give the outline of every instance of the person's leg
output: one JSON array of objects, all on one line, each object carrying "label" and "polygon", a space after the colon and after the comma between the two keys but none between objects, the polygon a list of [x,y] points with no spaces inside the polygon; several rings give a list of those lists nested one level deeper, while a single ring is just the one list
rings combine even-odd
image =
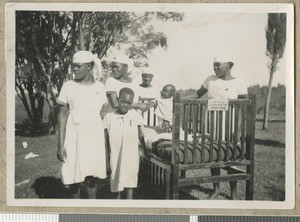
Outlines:
[{"label": "person's leg", "polygon": [[121,199],[121,192],[117,192],[116,195],[116,199]]},{"label": "person's leg", "polygon": [[[212,199],[216,199],[220,192],[220,183],[213,183],[213,190],[214,190],[212,195],[208,198]],[[216,176],[220,175],[220,168],[212,168],[211,170],[211,174],[212,176]]]},{"label": "person's leg", "polygon": [[87,198],[90,199],[96,199],[97,189],[98,186],[97,186],[96,182],[95,177],[91,176],[89,176],[85,178],[85,184],[87,188]]},{"label": "person's leg", "polygon": [[126,192],[126,199],[133,199],[133,188],[125,188]]},{"label": "person's leg", "polygon": [[76,199],[80,199],[80,189],[81,183],[75,183],[77,184],[73,184],[69,185],[69,190],[71,194],[72,198]]}]

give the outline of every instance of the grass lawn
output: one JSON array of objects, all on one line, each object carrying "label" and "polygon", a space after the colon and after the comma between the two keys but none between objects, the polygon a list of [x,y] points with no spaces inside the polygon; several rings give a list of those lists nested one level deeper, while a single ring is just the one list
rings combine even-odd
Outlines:
[{"label": "grass lawn", "polygon": [[[59,178],[60,162],[56,159],[57,139],[57,135],[44,135],[46,136],[32,137],[16,136],[15,140],[16,144],[15,151],[15,184],[15,198],[41,198],[45,197],[52,198],[68,198],[70,195],[61,183]],[[261,130],[262,126],[262,122],[258,121],[256,125],[255,164],[255,177],[254,200],[265,200],[284,201],[285,195],[285,122],[270,122],[268,130]],[[204,184],[200,186],[186,187],[181,197],[183,199],[192,198],[203,199],[207,199],[208,195],[212,192],[212,184]],[[112,198],[109,188],[109,184],[108,180],[99,180],[98,184],[101,188],[98,194],[98,198]],[[228,183],[221,183],[221,194],[218,199],[229,199],[229,193],[230,191]],[[238,195],[239,199],[244,199],[245,191],[245,182],[238,182]],[[40,156],[28,159],[23,158],[31,152]],[[137,196],[143,192],[143,186],[136,190]],[[21,142],[28,142],[28,148],[24,149]],[[189,173],[194,175],[194,172]]]}]

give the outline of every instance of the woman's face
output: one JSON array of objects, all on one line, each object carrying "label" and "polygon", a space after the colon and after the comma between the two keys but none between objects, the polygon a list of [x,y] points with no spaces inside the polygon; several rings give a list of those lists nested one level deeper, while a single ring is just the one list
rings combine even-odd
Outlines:
[{"label": "woman's face", "polygon": [[117,62],[112,62],[111,65],[112,76],[116,79],[119,79],[127,73],[127,66],[128,65]]},{"label": "woman's face", "polygon": [[215,62],[213,65],[214,71],[217,77],[220,78],[224,78],[230,69],[229,66],[229,65],[226,61],[225,63]]},{"label": "woman's face", "polygon": [[151,74],[142,74],[142,77],[144,86],[148,87],[150,85],[153,78],[153,75]]},{"label": "woman's face", "polygon": [[91,69],[91,64],[87,63],[73,63],[72,65],[72,69],[74,76],[75,79],[77,80],[81,80],[85,78],[89,73],[89,72]]}]

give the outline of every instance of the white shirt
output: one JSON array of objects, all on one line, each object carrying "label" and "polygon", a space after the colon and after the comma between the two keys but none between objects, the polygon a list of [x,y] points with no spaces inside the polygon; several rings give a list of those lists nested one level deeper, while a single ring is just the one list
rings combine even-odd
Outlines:
[{"label": "white shirt", "polygon": [[139,95],[139,91],[137,89],[137,84],[133,81],[129,83],[123,82],[116,79],[112,77],[109,77],[106,82],[105,85],[107,93],[109,91],[115,91],[119,98],[119,92],[122,88],[127,87],[133,90],[134,92],[135,93],[133,102],[136,103],[138,102]]},{"label": "white shirt", "polygon": [[237,99],[238,95],[247,94],[247,88],[243,81],[239,79],[235,78],[230,80],[226,80],[220,79],[215,75],[212,75],[207,77],[202,86],[208,90],[207,95],[209,100],[210,99]]}]

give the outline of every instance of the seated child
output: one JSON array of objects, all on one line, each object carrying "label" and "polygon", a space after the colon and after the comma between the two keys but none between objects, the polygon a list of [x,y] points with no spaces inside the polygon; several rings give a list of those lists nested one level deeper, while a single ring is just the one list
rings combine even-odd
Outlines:
[{"label": "seated child", "polygon": [[125,188],[126,195],[126,199],[133,199],[133,188],[137,187],[139,166],[138,139],[139,139],[144,148],[145,144],[141,128],[143,124],[143,119],[136,110],[130,109],[134,98],[134,93],[132,89],[124,87],[120,91],[117,111],[109,113],[105,116],[103,121],[104,125],[106,140],[106,145],[110,162],[111,173],[110,178],[110,186],[112,192],[117,192],[117,199],[121,198],[121,193]]},{"label": "seated child", "polygon": [[157,115],[158,119],[158,124],[164,131],[165,132],[171,132],[173,111],[173,97],[176,91],[176,87],[170,84],[168,84],[163,87],[161,94],[161,98],[150,102],[147,106],[148,108],[155,107],[155,114]]}]

